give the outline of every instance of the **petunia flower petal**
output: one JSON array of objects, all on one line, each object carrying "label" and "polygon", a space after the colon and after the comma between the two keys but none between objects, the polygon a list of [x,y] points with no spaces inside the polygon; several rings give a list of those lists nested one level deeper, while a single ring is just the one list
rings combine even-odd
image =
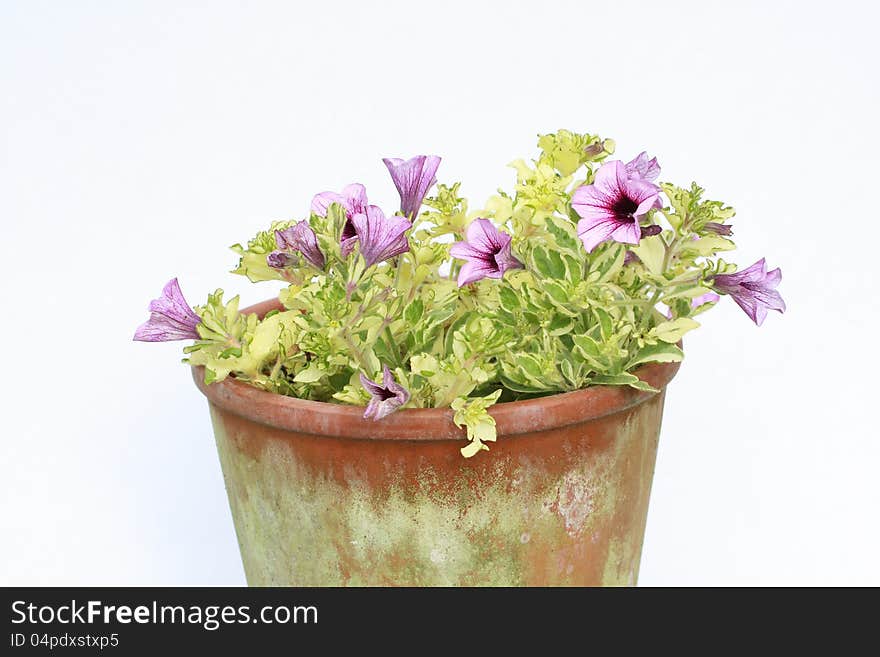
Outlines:
[{"label": "petunia flower petal", "polygon": [[591,253],[598,245],[610,239],[614,232],[621,225],[612,217],[604,217],[599,219],[589,218],[582,219],[578,222],[577,231],[587,253]]},{"label": "petunia flower petal", "polygon": [[[503,245],[503,238],[501,234],[490,220],[482,218],[476,218],[468,226],[466,230],[466,238],[468,243],[475,249],[484,253],[496,253]],[[510,241],[510,237],[506,235],[508,243]]]},{"label": "petunia flower petal", "polygon": [[359,183],[353,183],[345,187],[341,193],[329,191],[323,192],[318,194],[313,197],[311,205],[311,211],[320,216],[326,216],[329,206],[334,203],[341,205],[345,210],[346,214],[349,218],[354,214],[363,212],[368,204],[365,187]]},{"label": "petunia flower petal", "polygon": [[630,224],[618,224],[616,229],[611,234],[611,239],[619,243],[632,244],[638,244],[641,238],[641,227],[636,223],[632,223]]},{"label": "petunia flower petal", "polygon": [[473,246],[467,242],[463,241],[454,243],[449,250],[451,256],[459,259],[466,260],[472,258],[482,257],[484,251]]},{"label": "petunia flower petal", "polygon": [[720,300],[719,295],[712,292],[708,292],[692,299],[691,303],[691,307],[695,309],[709,303],[714,303]]},{"label": "petunia flower petal", "polygon": [[593,184],[600,193],[604,199],[614,199],[620,196],[623,188],[629,178],[622,162],[618,161],[610,161],[602,165],[597,171],[595,175]]},{"label": "petunia flower petal", "polygon": [[649,159],[646,152],[642,151],[638,156],[625,165],[625,169],[630,177],[635,178],[639,178],[648,181],[653,181],[659,176],[660,170],[656,157]]},{"label": "petunia flower petal", "polygon": [[325,217],[330,206],[335,203],[345,207],[346,203],[346,199],[340,194],[335,192],[327,191],[315,195],[312,200],[310,209],[312,213]]},{"label": "petunia flower petal", "polygon": [[458,286],[461,287],[477,281],[497,274],[498,270],[487,262],[475,259],[465,262],[459,271],[457,282]]}]

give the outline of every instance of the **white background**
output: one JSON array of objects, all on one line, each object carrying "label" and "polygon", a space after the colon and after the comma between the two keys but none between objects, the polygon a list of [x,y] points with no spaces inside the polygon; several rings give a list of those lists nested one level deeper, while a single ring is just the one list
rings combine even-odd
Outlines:
[{"label": "white background", "polygon": [[204,400],[179,361],[181,344],[133,344],[130,336],[166,280],[177,275],[191,304],[219,286],[251,303],[275,293],[227,273],[237,260],[227,248],[276,220],[304,214],[313,193],[360,180],[378,203],[392,207],[397,199],[380,157],[442,154],[441,181],[463,180],[476,208],[498,185],[513,186],[512,158],[535,155],[535,134],[564,127],[615,137],[621,158],[645,149],[659,157],[664,179],[686,184],[693,179],[736,208],[737,262],[745,266],[764,255],[784,272],[781,290],[790,310],[757,329],[729,299],[704,318],[704,328],[687,340],[685,364],[669,391],[642,563],[641,584],[880,584],[878,493],[876,244],[878,229],[878,12],[871,2],[528,2],[336,3],[0,2],[0,222],[3,250],[0,400],[0,584],[243,584],[244,580]]}]

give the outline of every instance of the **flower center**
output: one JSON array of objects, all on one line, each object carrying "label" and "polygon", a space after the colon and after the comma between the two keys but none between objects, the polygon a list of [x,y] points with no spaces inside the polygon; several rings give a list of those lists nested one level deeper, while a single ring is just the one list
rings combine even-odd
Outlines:
[{"label": "flower center", "polygon": [[384,387],[380,392],[378,392],[376,396],[378,397],[380,401],[385,401],[392,398],[396,397],[395,393]]},{"label": "flower center", "polygon": [[480,258],[485,264],[491,267],[492,271],[497,272],[501,270],[501,267],[496,257],[500,254],[500,249],[497,250],[483,254]]},{"label": "flower center", "polygon": [[626,196],[622,196],[612,205],[612,210],[616,216],[620,221],[635,222],[634,215],[638,208],[638,203]]},{"label": "flower center", "polygon": [[350,218],[347,218],[344,224],[341,235],[341,240],[343,241],[348,239],[355,238],[357,234],[355,229],[353,223]]}]

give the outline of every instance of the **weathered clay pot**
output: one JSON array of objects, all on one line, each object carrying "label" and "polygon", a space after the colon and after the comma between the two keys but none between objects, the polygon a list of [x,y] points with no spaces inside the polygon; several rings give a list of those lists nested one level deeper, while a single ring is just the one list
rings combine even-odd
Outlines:
[{"label": "weathered clay pot", "polygon": [[[637,579],[666,385],[678,370],[678,364],[650,364],[636,373],[662,392],[653,394],[622,387],[599,387],[532,400],[498,404],[490,411],[497,422],[498,440],[489,451],[465,460],[458,451],[466,442],[449,409],[403,409],[378,422],[364,420],[358,407],[301,400],[265,392],[230,378],[219,384],[204,385],[202,368],[194,368],[194,379],[209,401],[218,450],[247,579],[250,585],[634,585]],[[271,300],[245,310],[262,314],[278,305]]]}]

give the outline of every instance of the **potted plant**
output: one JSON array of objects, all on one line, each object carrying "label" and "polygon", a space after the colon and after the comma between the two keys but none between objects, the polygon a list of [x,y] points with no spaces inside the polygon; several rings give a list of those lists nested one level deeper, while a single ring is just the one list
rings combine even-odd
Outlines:
[{"label": "potted plant", "polygon": [[240,258],[236,271],[253,281],[280,280],[288,284],[275,299],[242,310],[219,289],[201,306],[190,308],[174,278],[150,305],[151,318],[135,332],[136,341],[194,340],[185,350],[197,384],[208,398],[219,454],[248,582],[253,585],[557,585],[632,584],[636,582],[666,385],[683,357],[681,339],[724,294],[730,297],[759,325],[769,310],[783,311],[779,269],[768,271],[763,259],[741,271],[716,255],[733,248],[730,206],[704,198],[703,189],[657,182],[660,166],[644,152],[627,161],[611,159],[615,143],[592,135],[561,131],[539,137],[540,154],[534,162],[515,161],[516,185],[472,211],[457,184],[435,184],[438,156],[383,160],[400,194],[400,207],[391,214],[370,203],[362,184],[316,195],[305,218],[278,222],[235,250]]}]

